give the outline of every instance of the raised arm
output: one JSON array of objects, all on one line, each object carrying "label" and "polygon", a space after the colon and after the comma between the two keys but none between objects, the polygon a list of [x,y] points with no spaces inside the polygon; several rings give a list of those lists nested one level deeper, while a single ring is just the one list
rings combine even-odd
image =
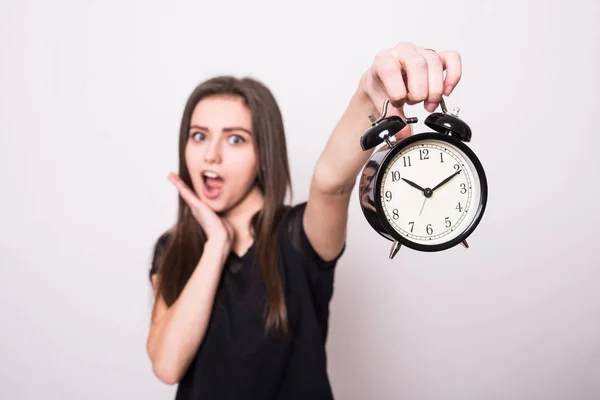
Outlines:
[{"label": "raised arm", "polygon": [[147,341],[147,352],[152,364],[154,374],[162,381],[167,384],[174,384],[180,381],[197,351],[203,339],[207,329],[225,257],[222,245],[211,243],[206,245],[201,259],[184,288],[178,299],[168,309],[161,296],[156,294],[156,290],[160,277],[159,273],[153,277],[155,300],[152,316],[151,325]]},{"label": "raised arm", "polygon": [[152,364],[153,371],[160,380],[168,384],[174,384],[180,381],[201,344],[207,329],[224,263],[234,240],[233,228],[206,205],[192,192],[178,176],[170,174],[169,178],[189,206],[195,218],[203,228],[208,238],[204,246],[203,253],[194,271],[176,301],[169,308],[157,291],[160,278],[160,271],[152,277],[155,299],[147,342],[147,352]]},{"label": "raised arm", "polygon": [[[403,108],[404,104],[414,105],[423,102],[426,109],[432,113],[441,100],[442,94],[449,95],[459,81],[462,73],[460,55],[455,52],[436,52],[430,49],[421,48],[409,43],[401,43],[393,48],[379,53],[370,68],[362,75],[358,87],[350,101],[347,108],[333,131],[317,163],[313,174],[308,201],[304,217],[304,228],[308,238],[317,253],[326,261],[335,257],[340,253],[346,239],[346,230],[350,197],[358,174],[373,151],[362,151],[359,143],[360,135],[371,125],[367,116],[371,113],[379,117],[385,99],[389,97],[392,107],[388,107],[388,115],[396,114],[404,117]],[[398,138],[410,135],[410,125],[397,134]]]}]

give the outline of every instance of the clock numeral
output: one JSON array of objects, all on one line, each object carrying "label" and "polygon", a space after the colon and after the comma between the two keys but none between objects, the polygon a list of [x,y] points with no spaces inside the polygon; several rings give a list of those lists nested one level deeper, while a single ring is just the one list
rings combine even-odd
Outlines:
[{"label": "clock numeral", "polygon": [[400,180],[400,172],[398,171],[392,171],[392,182],[395,182]]},{"label": "clock numeral", "polygon": [[460,165],[458,164],[456,164],[453,166],[456,171],[458,171],[460,169]]},{"label": "clock numeral", "polygon": [[419,150],[420,154],[420,160],[429,159],[429,154],[428,156],[429,150],[427,149],[421,149]]},{"label": "clock numeral", "polygon": [[455,208],[456,209],[460,212],[462,212],[462,208],[463,209],[460,202],[459,202]]},{"label": "clock numeral", "polygon": [[441,151],[440,154],[440,163],[443,163],[444,161],[443,157],[443,153]]},{"label": "clock numeral", "polygon": [[433,230],[430,223],[426,227],[426,231],[428,235],[432,235],[433,234]]},{"label": "clock numeral", "polygon": [[399,217],[398,209],[393,209],[393,219],[397,220]]},{"label": "clock numeral", "polygon": [[414,222],[409,222],[409,225],[411,225],[411,229],[410,231],[412,234],[414,227]]},{"label": "clock numeral", "polygon": [[467,193],[466,185],[465,183],[461,183],[460,186],[461,188],[460,193],[463,194]]},{"label": "clock numeral", "polygon": [[412,166],[411,163],[411,161],[410,156],[404,156],[403,159],[404,163],[404,167],[408,167]]},{"label": "clock numeral", "polygon": [[389,202],[392,200],[392,195],[391,191],[386,191],[385,194],[386,201]]},{"label": "clock numeral", "polygon": [[447,228],[451,227],[452,224],[449,218],[450,217],[445,217],[445,223]]}]

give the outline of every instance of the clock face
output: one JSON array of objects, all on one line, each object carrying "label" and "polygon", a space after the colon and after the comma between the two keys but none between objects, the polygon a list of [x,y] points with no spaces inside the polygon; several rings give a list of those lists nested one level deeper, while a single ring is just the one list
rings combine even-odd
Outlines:
[{"label": "clock face", "polygon": [[383,171],[381,178],[380,196],[379,200],[384,214],[390,226],[402,237],[412,242],[427,246],[439,245],[455,239],[466,231],[477,217],[482,195],[482,188],[478,172],[471,159],[458,147],[444,140],[432,139],[424,139],[412,143],[395,154]]}]

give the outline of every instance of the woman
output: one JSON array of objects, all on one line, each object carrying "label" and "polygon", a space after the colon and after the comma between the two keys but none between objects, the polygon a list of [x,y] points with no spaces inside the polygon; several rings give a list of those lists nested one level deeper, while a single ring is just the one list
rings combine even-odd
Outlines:
[{"label": "woman", "polygon": [[[180,162],[178,175],[172,173],[168,176],[180,195],[177,223],[156,242],[151,274],[155,297],[147,348],[154,372],[161,381],[170,384],[179,383],[176,399],[333,399],[327,373],[325,345],[335,265],[344,251],[349,200],[357,176],[370,154],[360,149],[359,137],[370,124],[367,115],[380,113],[385,99],[389,98],[395,108],[392,112],[403,116],[402,105],[422,103],[429,112],[435,109],[443,94],[448,96],[461,78],[461,60],[457,52],[437,52],[401,42],[392,49],[379,53],[371,66],[362,76],[345,112],[330,137],[314,169],[308,201],[292,207],[284,205],[285,196],[291,188],[283,123],[278,106],[269,89],[255,80],[217,77],[200,84],[189,98],[182,117],[179,146]],[[408,127],[397,135],[401,137],[411,134]]]}]

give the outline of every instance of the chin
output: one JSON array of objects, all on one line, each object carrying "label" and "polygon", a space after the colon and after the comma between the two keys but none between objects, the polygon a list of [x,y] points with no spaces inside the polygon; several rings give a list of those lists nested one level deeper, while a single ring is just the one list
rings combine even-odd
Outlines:
[{"label": "chin", "polygon": [[214,212],[221,216],[222,216],[241,204],[243,199],[238,200],[229,198],[221,194],[218,198],[212,199],[204,197],[200,197],[201,201],[208,205]]},{"label": "chin", "polygon": [[224,198],[220,198],[212,199],[201,196],[200,195],[200,200],[210,208],[217,213],[221,213],[222,212],[228,208],[228,203]]},{"label": "chin", "polygon": [[[206,204],[216,213],[222,216],[223,215],[242,205],[252,194],[252,190],[254,189],[254,185],[251,186],[245,190],[242,188],[231,188],[221,191],[217,196],[212,196],[204,191],[204,187],[201,186],[195,191],[201,201]],[[231,193],[232,189],[239,189],[234,191],[241,194],[236,196]]]}]

